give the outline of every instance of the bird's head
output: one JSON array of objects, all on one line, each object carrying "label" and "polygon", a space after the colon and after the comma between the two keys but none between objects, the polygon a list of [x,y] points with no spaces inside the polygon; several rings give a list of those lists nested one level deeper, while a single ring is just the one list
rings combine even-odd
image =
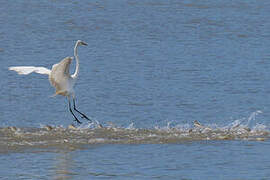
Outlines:
[{"label": "bird's head", "polygon": [[82,45],[87,46],[88,44],[87,43],[80,40],[78,40],[77,43],[78,45]]}]

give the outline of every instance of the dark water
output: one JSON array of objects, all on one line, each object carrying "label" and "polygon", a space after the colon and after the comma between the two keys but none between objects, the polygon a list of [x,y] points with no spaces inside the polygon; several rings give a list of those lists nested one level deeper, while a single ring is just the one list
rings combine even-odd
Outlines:
[{"label": "dark water", "polygon": [[[0,179],[270,179],[269,132],[270,102],[268,96],[270,92],[270,40],[270,4],[267,0],[257,1],[227,1],[211,0],[202,2],[198,1],[162,1],[158,0],[108,1],[56,1],[15,0],[2,2],[0,8],[0,61],[1,65],[0,128]],[[65,57],[73,55],[73,48],[77,39],[87,42],[88,46],[79,48],[80,66],[80,73],[76,88],[77,106],[95,121],[91,124],[83,120],[83,124],[75,128],[68,126],[73,123],[73,119],[67,108],[67,100],[63,97],[49,97],[55,93],[46,76],[37,74],[22,76],[8,70],[9,66],[28,65],[50,67]],[[202,125],[193,124],[195,120]],[[99,128],[98,123],[104,126]]]}]

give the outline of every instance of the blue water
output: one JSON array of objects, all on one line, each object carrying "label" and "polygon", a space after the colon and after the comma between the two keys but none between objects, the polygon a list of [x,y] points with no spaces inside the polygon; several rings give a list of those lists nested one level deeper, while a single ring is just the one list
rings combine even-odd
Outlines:
[{"label": "blue water", "polygon": [[[270,92],[270,40],[270,2],[264,0],[228,1],[212,0],[202,1],[121,0],[107,1],[52,1],[17,0],[2,2],[0,8],[0,74],[1,78],[0,115],[0,178],[7,179],[177,179],[268,179],[270,166],[269,147],[269,132],[270,102],[268,96]],[[72,115],[68,112],[67,101],[64,97],[51,97],[55,90],[50,85],[46,76],[38,74],[21,76],[7,69],[11,66],[43,66],[49,68],[67,56],[73,56],[73,48],[78,38],[88,43],[88,47],[79,47],[80,67],[79,79],[75,88],[78,108],[105,127],[100,130],[84,121],[77,131],[68,131],[68,125],[74,123]],[[206,127],[197,128],[192,124],[196,120]],[[43,129],[47,124],[55,128],[52,132]],[[12,126],[17,128],[13,131],[8,128]],[[75,65],[70,68],[73,74]]]}]

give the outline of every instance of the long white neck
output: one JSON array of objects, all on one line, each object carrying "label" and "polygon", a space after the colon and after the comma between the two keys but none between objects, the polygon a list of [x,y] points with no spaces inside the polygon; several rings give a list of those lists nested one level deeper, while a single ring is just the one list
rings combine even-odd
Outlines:
[{"label": "long white neck", "polygon": [[78,77],[79,69],[79,61],[77,49],[78,49],[78,42],[77,42],[74,48],[74,54],[76,61],[76,66],[75,73],[71,76],[74,80],[75,79]]}]

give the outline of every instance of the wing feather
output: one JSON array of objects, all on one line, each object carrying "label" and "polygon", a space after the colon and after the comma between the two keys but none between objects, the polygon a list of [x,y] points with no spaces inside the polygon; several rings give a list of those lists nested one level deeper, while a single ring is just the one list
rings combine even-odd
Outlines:
[{"label": "wing feather", "polygon": [[67,95],[72,91],[73,80],[70,75],[69,72],[70,65],[73,58],[71,57],[67,57],[58,63],[53,65],[52,70],[50,70],[44,67],[26,66],[17,66],[9,67],[9,70],[15,71],[19,74],[21,75],[25,75],[29,74],[33,72],[41,74],[45,74],[49,75],[49,80],[52,86],[54,86],[56,90],[56,94],[54,95],[58,95],[57,94],[66,96]]},{"label": "wing feather", "polygon": [[69,83],[70,77],[71,79],[69,72],[70,64],[73,58],[71,57],[67,57],[65,58],[57,64],[53,65],[51,72],[49,76],[49,80],[52,86],[54,86],[56,89],[56,94],[59,94],[64,95],[68,89]]},{"label": "wing feather", "polygon": [[49,75],[51,71],[48,69],[44,67],[27,66],[26,66],[16,66],[12,67],[9,67],[9,70],[15,71],[19,74],[21,75],[25,75],[29,74],[33,72],[41,74],[45,74]]}]

